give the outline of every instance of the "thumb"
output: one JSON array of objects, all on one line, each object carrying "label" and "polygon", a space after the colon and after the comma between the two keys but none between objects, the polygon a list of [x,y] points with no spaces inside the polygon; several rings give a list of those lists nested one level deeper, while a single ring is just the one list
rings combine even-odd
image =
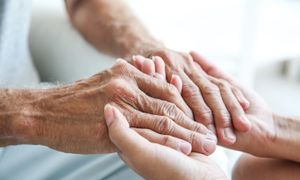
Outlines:
[{"label": "thumb", "polygon": [[140,152],[144,152],[151,147],[151,143],[145,139],[133,130],[129,128],[129,125],[127,120],[119,110],[111,105],[107,104],[104,109],[104,114],[107,126],[108,126],[108,130],[110,139],[115,146],[121,151],[123,155],[130,159],[131,157],[135,157],[139,156]]}]

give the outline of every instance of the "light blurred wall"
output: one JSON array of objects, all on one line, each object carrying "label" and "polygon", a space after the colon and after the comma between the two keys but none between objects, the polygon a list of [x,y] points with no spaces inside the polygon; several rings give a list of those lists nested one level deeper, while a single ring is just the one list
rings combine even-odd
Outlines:
[{"label": "light blurred wall", "polygon": [[[297,59],[300,55],[300,0],[294,0],[188,0],[154,0],[150,1],[142,0],[126,0],[131,8],[154,35],[165,43],[168,47],[182,51],[197,50],[205,56],[216,62],[226,69],[243,77],[246,83],[248,78],[250,83],[256,66],[275,61],[280,61],[286,59]],[[102,56],[98,56],[96,51],[86,43],[82,39],[75,30],[71,27],[65,14],[62,0],[34,0],[32,29],[30,38],[32,51],[36,61],[43,61],[37,63],[45,72],[53,65],[49,64],[49,58],[54,62],[64,63],[58,59],[63,57],[65,62],[77,62],[72,65],[78,67],[72,69],[59,67],[55,66],[52,80],[60,77],[61,69],[70,73],[73,71],[77,72],[71,80],[80,77],[76,74],[87,75],[93,73],[98,69],[102,69],[111,64],[106,62],[105,66],[92,66],[94,61],[90,59],[104,58]],[[82,59],[92,65],[91,66],[89,73],[81,73],[82,65],[78,62]],[[78,51],[72,55],[70,52]],[[67,80],[68,76],[62,79]],[[44,76],[49,76],[50,72]]]}]

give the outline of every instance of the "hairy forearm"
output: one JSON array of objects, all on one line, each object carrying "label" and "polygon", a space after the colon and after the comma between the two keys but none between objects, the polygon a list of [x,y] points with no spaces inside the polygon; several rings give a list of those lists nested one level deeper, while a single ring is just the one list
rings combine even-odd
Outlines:
[{"label": "hairy forearm", "polygon": [[163,47],[163,45],[151,36],[140,22],[122,0],[66,0],[67,9],[72,23],[86,39],[88,41],[99,50],[111,54],[109,55],[127,57],[136,54],[147,55],[147,51],[157,48]]},{"label": "hairy forearm", "polygon": [[270,150],[272,154],[276,157],[293,161],[300,162],[300,156],[299,152],[300,148],[300,118],[283,117],[283,116],[276,115],[274,116],[277,135]]},{"label": "hairy forearm", "polygon": [[20,135],[22,130],[21,125],[24,121],[21,121],[25,118],[24,114],[26,110],[28,103],[32,100],[33,96],[32,92],[27,90],[7,89],[0,89],[0,147],[20,143],[19,135]]}]

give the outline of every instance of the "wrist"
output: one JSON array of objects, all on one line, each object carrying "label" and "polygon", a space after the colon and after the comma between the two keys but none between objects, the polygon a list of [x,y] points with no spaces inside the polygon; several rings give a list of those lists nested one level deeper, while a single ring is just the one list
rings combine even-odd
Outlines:
[{"label": "wrist", "polygon": [[300,156],[298,152],[300,148],[300,142],[299,144],[300,134],[300,123],[299,119],[289,117],[285,117],[280,115],[274,114],[273,117],[274,117],[275,133],[276,135],[273,141],[271,142],[272,146],[269,151],[272,151],[273,156],[278,158],[296,161],[300,162]]},{"label": "wrist", "polygon": [[0,106],[1,104],[0,120],[1,124],[0,125],[0,135],[1,139],[6,141],[4,145],[22,144],[23,142],[23,134],[27,131],[23,128],[30,120],[30,119],[24,115],[27,113],[24,113],[29,106],[33,98],[33,93],[29,90],[6,89],[1,89],[3,90],[0,90],[1,101]]}]

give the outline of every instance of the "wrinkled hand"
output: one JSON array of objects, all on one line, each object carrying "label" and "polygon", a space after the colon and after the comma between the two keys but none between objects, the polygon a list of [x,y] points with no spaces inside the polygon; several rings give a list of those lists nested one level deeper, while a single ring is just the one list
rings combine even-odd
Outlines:
[{"label": "wrinkled hand", "polygon": [[238,89],[221,80],[209,77],[202,71],[200,67],[195,64],[191,55],[166,49],[159,49],[148,52],[149,57],[154,57],[154,61],[158,57],[162,58],[166,65],[166,77],[169,82],[173,75],[177,75],[183,80],[182,95],[187,105],[192,109],[195,120],[207,126],[211,130],[216,132],[221,142],[225,144],[233,144],[236,139],[234,132],[236,130],[246,132],[249,128],[249,124],[243,113],[243,110],[249,108],[249,102]]},{"label": "wrinkled hand", "polygon": [[167,147],[154,143],[150,140],[145,139],[130,128],[126,119],[118,109],[110,105],[105,105],[105,118],[107,123],[110,139],[116,146],[118,148],[120,157],[135,171],[146,179],[170,179],[174,180],[189,179],[226,179],[226,177],[220,168],[208,157],[204,155],[196,153],[192,153],[188,156]]},{"label": "wrinkled hand", "polygon": [[[177,87],[188,106],[192,109],[195,119],[199,122],[205,125],[210,129],[215,132],[215,125],[219,142],[229,145],[234,143],[236,139],[234,131],[244,132],[250,129],[250,124],[245,115],[244,109],[240,106],[242,105],[245,109],[249,107],[249,103],[240,91],[240,90],[226,81],[207,75],[198,64],[194,62],[191,55],[169,51],[159,51],[153,54],[156,54],[160,56],[153,56],[152,59],[148,59],[141,56],[134,56],[133,59],[135,66],[142,71],[147,74],[163,80],[166,80]],[[179,83],[178,79],[183,79]]]},{"label": "wrinkled hand", "polygon": [[[19,135],[21,143],[41,144],[62,151],[76,153],[103,153],[116,151],[115,147],[108,138],[107,129],[104,121],[103,110],[105,104],[109,103],[119,108],[126,117],[131,127],[139,128],[138,132],[145,137],[149,138],[158,143],[169,146],[188,154],[191,152],[191,148],[184,143],[181,148],[181,142],[185,141],[191,144],[194,151],[209,154],[215,150],[216,142],[216,138],[209,133],[210,131],[202,125],[193,121],[185,114],[189,109],[186,105],[175,87],[165,82],[162,82],[141,72],[133,66],[123,60],[119,60],[116,65],[109,69],[88,79],[81,80],[69,85],[52,89],[42,90],[38,90],[34,93],[36,98],[27,103],[30,105],[22,111],[25,117],[22,121],[18,121],[15,128],[15,133]],[[145,129],[150,129],[160,134],[154,136],[150,131]],[[209,148],[205,148],[204,144],[210,144]]]},{"label": "wrinkled hand", "polygon": [[274,125],[273,113],[268,106],[260,96],[255,92],[244,87],[240,84],[235,81],[231,76],[225,73],[220,69],[206,60],[201,57],[196,53],[192,51],[192,55],[194,59],[208,75],[212,76],[216,78],[225,80],[231,84],[233,84],[241,90],[241,91],[250,102],[251,106],[246,110],[246,115],[249,120],[251,124],[251,129],[247,132],[243,133],[237,132],[237,139],[236,143],[227,147],[250,153],[256,155],[261,156],[265,156],[264,152],[269,152],[265,148],[270,147],[267,145],[274,141],[276,137],[276,129]]}]

